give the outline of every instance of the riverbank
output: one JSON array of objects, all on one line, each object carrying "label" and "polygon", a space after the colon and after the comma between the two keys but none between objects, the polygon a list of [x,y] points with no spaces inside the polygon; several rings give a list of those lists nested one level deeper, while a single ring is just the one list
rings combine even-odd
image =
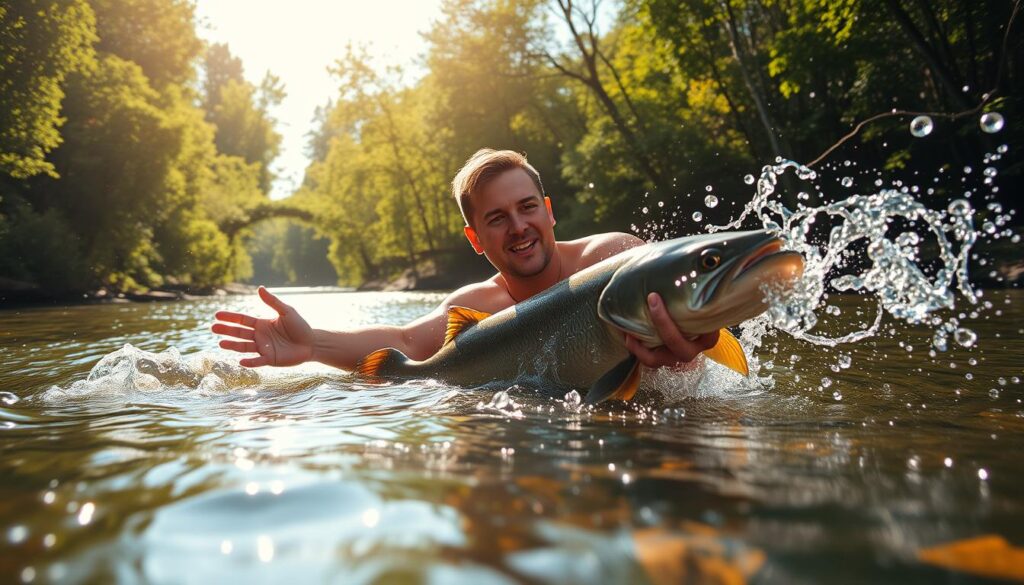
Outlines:
[{"label": "riverbank", "polygon": [[28,306],[58,304],[127,303],[138,302],[157,302],[181,300],[214,296],[221,296],[255,294],[258,286],[244,283],[229,283],[221,286],[197,288],[184,285],[173,285],[142,291],[119,291],[103,288],[81,293],[46,290],[33,283],[0,277],[0,307],[7,308],[19,306]]}]

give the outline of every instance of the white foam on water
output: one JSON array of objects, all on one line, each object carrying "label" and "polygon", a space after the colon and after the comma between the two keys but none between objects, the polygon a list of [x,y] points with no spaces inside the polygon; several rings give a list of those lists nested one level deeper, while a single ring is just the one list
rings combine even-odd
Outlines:
[{"label": "white foam on water", "polygon": [[40,395],[40,399],[49,402],[60,402],[93,396],[120,397],[155,396],[171,391],[185,390],[192,394],[204,396],[222,394],[229,390],[260,385],[261,377],[255,370],[244,368],[225,358],[209,352],[200,352],[190,356],[184,356],[174,347],[158,353],[142,350],[130,344],[125,344],[122,348],[103,357],[93,368],[85,380],[77,380],[64,387],[54,385]]}]

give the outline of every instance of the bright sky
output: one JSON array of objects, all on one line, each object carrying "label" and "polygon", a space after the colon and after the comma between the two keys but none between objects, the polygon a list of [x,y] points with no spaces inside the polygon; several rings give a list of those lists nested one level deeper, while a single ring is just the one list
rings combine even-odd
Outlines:
[{"label": "bright sky", "polygon": [[333,97],[338,86],[326,70],[343,54],[347,44],[366,45],[369,52],[382,64],[413,65],[427,47],[419,33],[428,30],[432,22],[440,18],[441,0],[197,0],[198,35],[211,42],[226,43],[234,55],[242,60],[246,78],[257,85],[268,70],[282,79],[288,95],[274,114],[278,121],[278,130],[283,136],[280,154],[273,167],[280,178],[274,186],[272,198],[288,196],[300,182],[308,162],[304,152],[315,109]]}]

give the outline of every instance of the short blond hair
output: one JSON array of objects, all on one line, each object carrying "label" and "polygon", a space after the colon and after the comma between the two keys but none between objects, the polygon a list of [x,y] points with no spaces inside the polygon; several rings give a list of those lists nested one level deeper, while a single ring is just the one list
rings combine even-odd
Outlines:
[{"label": "short blond hair", "polygon": [[529,176],[543,198],[544,192],[539,174],[533,166],[529,164],[525,155],[511,150],[496,150],[488,148],[479,150],[471,156],[455,176],[452,182],[452,193],[458,204],[465,222],[469,226],[472,213],[471,196],[481,191],[484,187],[498,176],[508,170],[523,169]]}]

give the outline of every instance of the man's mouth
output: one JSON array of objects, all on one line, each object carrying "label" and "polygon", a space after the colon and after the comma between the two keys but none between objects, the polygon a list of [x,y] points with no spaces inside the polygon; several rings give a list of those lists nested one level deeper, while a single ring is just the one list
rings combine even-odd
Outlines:
[{"label": "man's mouth", "polygon": [[515,254],[525,254],[530,252],[534,248],[538,241],[537,239],[532,239],[525,242],[518,243],[508,248],[508,250]]}]

